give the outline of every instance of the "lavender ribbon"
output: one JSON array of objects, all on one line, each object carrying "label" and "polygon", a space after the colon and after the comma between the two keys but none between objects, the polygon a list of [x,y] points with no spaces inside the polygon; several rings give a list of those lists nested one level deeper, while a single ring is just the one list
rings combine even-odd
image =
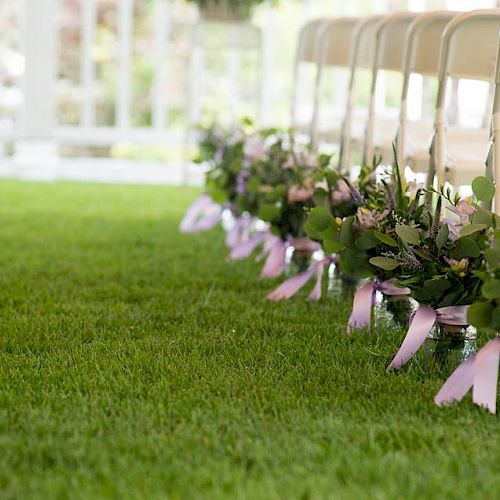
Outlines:
[{"label": "lavender ribbon", "polygon": [[434,399],[435,403],[439,406],[450,404],[455,401],[460,401],[471,388],[473,389],[473,402],[477,405],[485,408],[495,415],[496,411],[497,387],[499,369],[500,353],[500,335],[494,339],[488,342],[478,353],[464,362],[455,370],[442,387]]},{"label": "lavender ribbon", "polygon": [[184,233],[191,233],[205,231],[213,228],[221,221],[222,215],[222,207],[214,202],[209,195],[205,194],[198,198],[190,207],[187,211],[180,225],[180,231]]},{"label": "lavender ribbon", "polygon": [[229,231],[227,232],[225,242],[228,247],[232,249],[244,242],[249,240],[250,233],[254,219],[252,216],[247,215],[243,215],[240,217],[236,218],[233,225]]},{"label": "lavender ribbon", "polygon": [[261,278],[271,279],[279,277],[284,271],[286,263],[286,255],[287,243],[282,241],[279,237],[273,237],[272,242],[268,246],[269,251],[267,255],[267,258],[261,273]]},{"label": "lavender ribbon", "polygon": [[423,305],[418,309],[412,319],[406,336],[398,352],[386,370],[398,369],[411,359],[424,343],[436,321],[441,323],[460,326],[467,324],[467,313],[469,306],[453,306],[445,307],[435,310],[432,307]]},{"label": "lavender ribbon", "polygon": [[246,241],[240,241],[239,243],[232,247],[230,254],[230,260],[235,261],[241,260],[246,258],[250,256],[257,247],[268,239],[270,235],[268,231],[262,231],[255,234],[249,239]]},{"label": "lavender ribbon", "polygon": [[275,301],[288,300],[301,290],[309,281],[315,275],[315,284],[308,297],[309,300],[316,301],[321,298],[321,287],[324,270],[326,265],[336,261],[335,257],[331,256],[323,259],[311,265],[308,270],[288,279],[266,297],[270,300]]},{"label": "lavender ribbon", "polygon": [[355,293],[352,311],[348,323],[348,334],[357,329],[367,328],[371,329],[371,318],[372,308],[374,304],[376,291],[379,291],[385,295],[396,296],[408,295],[412,292],[407,288],[398,287],[391,281],[368,281]]}]

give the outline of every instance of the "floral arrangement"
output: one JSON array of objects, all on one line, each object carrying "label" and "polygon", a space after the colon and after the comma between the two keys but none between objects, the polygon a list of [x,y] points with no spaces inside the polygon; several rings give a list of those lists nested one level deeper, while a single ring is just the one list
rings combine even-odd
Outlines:
[{"label": "floral arrangement", "polygon": [[265,0],[187,0],[188,2],[197,4],[200,10],[205,17],[211,19],[244,20],[250,17],[254,7],[265,2]]},{"label": "floral arrangement", "polygon": [[[260,277],[276,278],[282,274],[290,257],[304,257],[303,267],[296,266],[296,272],[267,297],[271,300],[283,300],[291,297],[313,277],[316,281],[308,297],[316,301],[321,297],[323,270],[332,263],[344,273],[368,278],[356,292],[347,332],[376,324],[380,295],[387,304],[393,299],[390,322],[380,332],[398,325],[408,327],[405,339],[387,369],[399,369],[430,341],[441,354],[455,344],[467,345],[445,370],[458,366],[436,397],[436,404],[445,404],[460,398],[473,386],[473,401],[496,412],[496,370],[500,353],[500,336],[491,340],[475,355],[476,332],[469,338],[469,324],[478,328],[482,337],[487,331],[498,332],[500,325],[500,217],[484,207],[494,199],[495,185],[485,177],[477,177],[472,184],[474,198],[468,199],[452,194],[449,189],[425,189],[402,179],[398,165],[384,172],[378,167],[363,167],[357,179],[352,183],[344,172],[332,167],[330,155],[312,155],[307,148],[295,144],[291,135],[277,130],[258,131],[246,120],[229,134],[214,127],[206,131],[201,141],[199,161],[207,164],[206,193],[185,216],[189,221],[197,220],[190,211],[200,211],[204,214],[195,230],[206,229],[221,217],[223,207],[232,214],[233,222],[226,236],[232,261],[248,257],[257,247],[262,246],[260,257],[266,260]],[[406,321],[398,321],[394,311],[402,312]]]},{"label": "floral arrangement", "polygon": [[500,231],[496,230],[491,240],[490,247],[484,251],[485,271],[475,273],[482,280],[481,293],[471,306],[468,312],[468,319],[471,324],[478,328],[484,328],[496,332],[500,331]]}]

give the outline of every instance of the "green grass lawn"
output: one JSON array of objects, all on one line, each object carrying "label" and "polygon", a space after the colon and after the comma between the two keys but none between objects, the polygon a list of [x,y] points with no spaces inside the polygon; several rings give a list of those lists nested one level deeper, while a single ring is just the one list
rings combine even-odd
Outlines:
[{"label": "green grass lawn", "polygon": [[445,410],[435,407],[432,400],[444,379],[424,373],[415,362],[397,374],[385,374],[384,366],[401,341],[402,332],[391,332],[379,337],[362,334],[344,336],[348,305],[325,299],[314,305],[302,299],[280,304],[267,303],[264,297],[274,284],[258,280],[258,267],[252,261],[228,265],[221,230],[193,236],[178,234],[178,222],[197,191],[163,187],[133,187],[68,184],[37,184],[0,181],[0,489],[2,498],[347,498],[495,498],[500,492],[500,420],[466,401]]}]

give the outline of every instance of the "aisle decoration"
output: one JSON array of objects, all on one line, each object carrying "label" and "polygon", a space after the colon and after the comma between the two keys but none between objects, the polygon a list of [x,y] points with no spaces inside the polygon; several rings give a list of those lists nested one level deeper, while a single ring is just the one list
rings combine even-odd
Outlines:
[{"label": "aisle decoration", "polygon": [[246,172],[245,189],[237,201],[240,207],[248,212],[257,213],[259,219],[267,223],[269,228],[268,232],[258,233],[242,247],[233,248],[232,257],[240,257],[252,251],[261,243],[265,243],[263,255],[267,257],[261,276],[265,278],[276,278],[284,272],[288,261],[289,272],[294,273],[293,266],[299,271],[304,270],[309,264],[314,253],[319,250],[319,245],[311,241],[305,233],[306,210],[314,205],[314,171],[330,163],[331,156],[312,156],[306,148],[297,146],[287,133],[275,133],[267,137],[269,145],[265,157],[251,161]]},{"label": "aisle decoration", "polygon": [[472,185],[478,202],[471,203],[457,196],[452,198],[449,190],[437,192],[438,202],[428,229],[415,225],[400,225],[396,227],[398,247],[382,256],[371,260],[374,265],[393,269],[398,272],[397,284],[410,288],[412,296],[420,305],[413,318],[410,327],[401,347],[389,366],[388,370],[400,368],[416,353],[428,338],[435,340],[435,352],[439,355],[454,351],[464,358],[468,357],[474,352],[475,330],[469,326],[467,315],[470,305],[478,299],[481,289],[481,277],[484,272],[484,255],[489,246],[489,239],[493,227],[499,227],[499,217],[481,207],[479,201],[488,202],[492,186],[481,188],[491,182],[484,178],[477,178]]},{"label": "aisle decoration", "polygon": [[497,336],[491,340],[476,354],[468,359],[459,366],[448,379],[435,397],[436,404],[440,406],[461,400],[472,387],[473,393],[473,402],[488,409],[492,413],[496,413],[496,404],[499,366],[500,358],[500,316],[500,231],[496,231],[490,247],[484,252],[487,271],[479,275],[482,280],[481,295],[470,307],[468,313],[468,321],[474,326],[490,332]]},{"label": "aisle decoration", "polygon": [[325,268],[332,264],[338,263],[338,258],[334,253],[338,246],[333,243],[337,234],[339,219],[355,212],[356,204],[351,187],[342,172],[333,168],[329,157],[323,157],[311,178],[313,183],[312,196],[314,208],[309,210],[306,221],[303,227],[310,239],[319,243],[316,248],[322,247],[325,257],[311,264],[308,269],[304,270],[283,283],[267,297],[271,300],[276,301],[289,299],[301,290],[314,276],[315,284],[308,298],[312,300],[320,300],[322,293],[322,284]]},{"label": "aisle decoration", "polygon": [[428,213],[423,202],[423,191],[416,183],[408,184],[401,177],[399,168],[396,164],[371,191],[365,190],[366,194],[355,216],[346,218],[342,223],[343,247],[340,253],[344,266],[350,266],[351,272],[363,270],[370,278],[355,294],[353,308],[348,323],[348,332],[362,328],[373,329],[372,318],[379,329],[391,324],[398,327],[407,326],[412,308],[410,297],[410,289],[397,283],[398,269],[387,256],[392,255],[398,247],[398,234],[404,234],[409,228],[417,226],[425,230],[429,225]]},{"label": "aisle decoration", "polygon": [[[202,18],[207,20],[218,21],[244,21],[250,18],[254,8],[255,7],[265,2],[267,0],[187,0],[187,1],[198,5]],[[277,1],[275,0],[271,3],[277,3]]]}]

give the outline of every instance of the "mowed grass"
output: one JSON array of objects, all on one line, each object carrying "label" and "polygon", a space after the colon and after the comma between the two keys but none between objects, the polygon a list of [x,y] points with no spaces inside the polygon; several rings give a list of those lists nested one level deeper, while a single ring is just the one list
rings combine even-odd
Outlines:
[{"label": "mowed grass", "polygon": [[2,498],[415,498],[498,498],[500,487],[500,419],[472,405],[470,399],[446,409],[435,408],[432,399],[444,379],[426,374],[415,362],[397,374],[386,374],[383,368],[401,340],[402,332],[393,331],[378,337],[360,333],[348,337],[344,334],[349,305],[325,299],[314,305],[301,298],[282,304],[269,304],[264,297],[274,284],[258,280],[258,266],[251,261],[228,265],[221,230],[195,235],[179,235],[178,223],[197,191],[163,187],[106,186],[75,184],[37,184],[0,181],[0,489]]}]

